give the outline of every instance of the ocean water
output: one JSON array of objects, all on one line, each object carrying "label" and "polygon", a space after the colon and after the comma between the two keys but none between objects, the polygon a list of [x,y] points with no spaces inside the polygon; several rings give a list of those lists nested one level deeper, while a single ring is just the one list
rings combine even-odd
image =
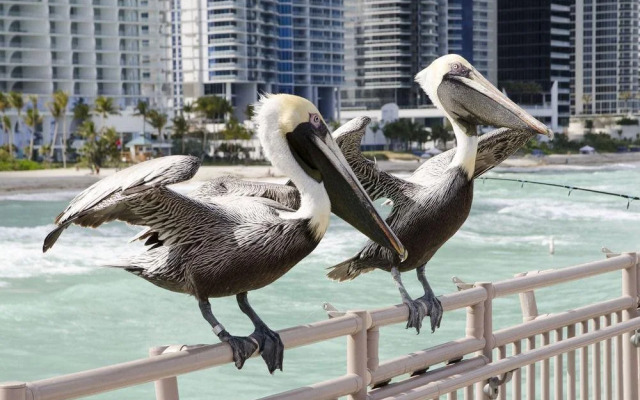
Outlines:
[{"label": "ocean water", "polygon": [[[13,194],[0,197],[0,381],[30,381],[146,357],[150,347],[167,344],[217,343],[192,297],[164,291],[124,271],[100,268],[101,263],[143,250],[139,244],[130,244],[126,240],[138,232],[136,228],[115,222],[96,230],[69,228],[50,252],[41,254],[42,240],[53,227],[52,221],[76,193],[56,192],[43,194]],[[632,203],[627,211],[625,199],[579,192],[567,196],[567,190],[497,181],[477,182],[471,215],[461,230],[440,250],[427,267],[428,278],[437,294],[456,291],[451,281],[453,274],[468,282],[503,280],[521,272],[565,267],[603,258],[600,248],[606,246],[617,252],[640,250],[640,202]],[[314,252],[275,284],[248,295],[255,309],[274,330],[327,318],[321,304],[329,302],[339,309],[369,309],[399,303],[400,297],[389,274],[377,271],[362,276],[353,282],[337,283],[325,279],[326,268],[354,254],[366,239],[336,217],[323,240]],[[230,365],[180,376],[180,395],[186,399],[248,399],[264,396],[341,375],[346,370],[346,339],[339,339],[285,352],[284,371],[269,375],[261,358],[249,360],[240,372]],[[515,170],[492,172],[491,176],[538,180],[636,195],[640,195],[640,164],[599,167],[576,167],[547,170]],[[537,292],[540,313],[556,312],[620,295],[620,273],[610,274]],[[441,327],[434,335],[426,328],[419,336],[399,325],[382,329],[380,355],[382,360],[435,345],[464,335],[464,311],[446,312]],[[212,299],[213,312],[233,334],[246,335],[253,331],[249,320],[239,311],[234,298]],[[496,300],[495,325],[498,329],[522,321],[517,296]],[[95,396],[101,399],[153,399],[152,383]],[[422,294],[414,273],[403,275],[404,283],[415,296]],[[549,238],[554,237],[555,255],[549,255]]]}]

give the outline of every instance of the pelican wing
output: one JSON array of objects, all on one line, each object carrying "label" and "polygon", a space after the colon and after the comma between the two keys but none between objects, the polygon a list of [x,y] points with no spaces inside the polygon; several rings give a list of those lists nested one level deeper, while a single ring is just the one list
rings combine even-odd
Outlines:
[{"label": "pelican wing", "polygon": [[388,198],[396,202],[404,198],[404,191],[413,186],[413,184],[379,170],[374,162],[365,158],[360,149],[362,138],[370,121],[369,117],[357,117],[338,128],[332,135],[336,141],[351,168],[371,199],[374,200],[384,197]]},{"label": "pelican wing", "polygon": [[127,168],[97,182],[76,196],[62,213],[54,220],[58,227],[47,236],[42,251],[47,251],[56,241],[64,229],[73,223],[83,226],[96,227],[104,223],[117,219],[140,226],[144,222],[126,203],[128,199],[149,190],[187,180],[193,177],[200,165],[200,159],[189,156],[169,156],[152,160]]},{"label": "pelican wing", "polygon": [[[475,166],[474,178],[478,177],[498,165],[514,153],[531,139],[535,137],[537,133],[533,131],[508,129],[509,128],[501,128],[480,136],[478,143],[478,147]],[[418,168],[408,180],[417,183],[430,181],[442,175],[454,157],[456,150],[457,149],[453,148],[429,159]]]},{"label": "pelican wing", "polygon": [[188,195],[203,202],[209,202],[211,199],[222,196],[236,196],[257,197],[269,199],[277,202],[285,206],[290,209],[298,209],[300,205],[300,196],[299,192],[294,186],[265,182],[244,181],[230,176],[225,176],[210,180]]}]

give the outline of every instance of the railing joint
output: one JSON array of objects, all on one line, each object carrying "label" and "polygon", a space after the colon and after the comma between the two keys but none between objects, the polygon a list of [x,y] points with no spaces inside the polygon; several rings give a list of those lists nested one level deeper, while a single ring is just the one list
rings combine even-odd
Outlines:
[{"label": "railing joint", "polygon": [[640,348],[640,330],[636,330],[635,332],[636,333],[632,335],[630,339],[632,344],[637,348]]},{"label": "railing joint", "polygon": [[483,391],[486,397],[493,400],[498,398],[501,386],[509,382],[512,378],[514,372],[518,369],[514,369],[505,373],[501,376],[492,377],[488,379],[488,383],[484,386]]},{"label": "railing joint", "polygon": [[324,302],[322,308],[326,311],[329,318],[333,318],[340,317],[346,315],[346,311],[340,311],[331,304],[327,302]]}]

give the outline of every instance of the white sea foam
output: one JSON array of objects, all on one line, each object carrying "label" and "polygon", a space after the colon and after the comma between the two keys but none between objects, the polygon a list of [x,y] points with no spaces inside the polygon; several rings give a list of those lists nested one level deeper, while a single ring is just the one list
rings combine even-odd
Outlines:
[{"label": "white sea foam", "polygon": [[54,247],[47,254],[42,254],[42,244],[45,237],[55,226],[49,225],[30,227],[0,227],[0,278],[24,278],[43,275],[63,275],[87,273],[105,263],[120,257],[132,254],[141,249],[139,245],[127,245],[127,238],[135,232],[134,228],[119,224],[105,227],[99,230],[85,230],[74,227],[67,229],[62,235]]},{"label": "white sea foam", "polygon": [[80,192],[76,190],[77,191],[53,191],[45,192],[23,193],[17,193],[0,195],[0,201],[62,201],[69,200],[76,196]]}]

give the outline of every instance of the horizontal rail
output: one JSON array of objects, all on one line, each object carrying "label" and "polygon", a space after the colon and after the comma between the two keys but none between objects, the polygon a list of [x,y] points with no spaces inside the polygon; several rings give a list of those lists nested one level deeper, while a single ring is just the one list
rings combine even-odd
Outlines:
[{"label": "horizontal rail", "polygon": [[[378,363],[378,327],[406,322],[409,308],[404,304],[368,311],[350,311],[339,317],[279,331],[284,347],[288,349],[347,336],[347,375],[269,396],[263,399],[310,399],[333,398],[348,395],[352,399],[367,399],[367,385],[379,383],[447,361],[467,357],[471,358],[421,374],[370,392],[368,399],[373,400],[388,398],[430,398],[475,384],[478,391],[488,378],[538,362],[640,328],[640,319],[636,314],[638,287],[637,258],[635,253],[624,253],[609,259],[556,270],[545,271],[495,283],[478,283],[476,287],[439,297],[445,312],[467,307],[467,322],[466,337]],[[17,382],[0,384],[0,399],[18,400],[51,400],[76,398],[154,381],[170,389],[157,398],[171,399],[178,395],[176,376],[232,362],[232,354],[228,344],[221,343],[214,345],[186,346],[182,345],[154,348],[152,357],[28,383]],[[492,328],[492,298],[531,291],[539,288],[610,272],[622,269],[622,297],[535,319],[497,331]],[[492,350],[523,339],[615,313],[626,321],[492,362]],[[637,381],[635,354],[626,349],[624,382]],[[629,398],[637,398],[626,382],[625,392]],[[632,346],[627,340],[625,346]]]},{"label": "horizontal rail", "polygon": [[383,362],[378,366],[376,370],[371,372],[372,378],[372,384],[380,383],[397,376],[423,369],[431,365],[458,358],[471,353],[482,350],[485,345],[485,339],[469,338],[465,338],[441,344],[425,350],[418,351]]},{"label": "horizontal rail", "polygon": [[320,400],[341,397],[357,391],[365,384],[358,375],[352,374],[346,374],[348,375],[295,389],[285,392],[262,398],[261,400],[297,400],[301,399],[310,400]]},{"label": "horizontal rail", "polygon": [[482,368],[463,373],[440,381],[431,383],[419,388],[415,388],[397,397],[402,400],[421,399],[437,397],[453,391],[504,373],[562,354],[608,339],[621,335],[640,328],[640,317],[624,322],[596,331],[577,336],[533,350],[493,362]]},{"label": "horizontal rail", "polygon": [[500,297],[515,294],[574,280],[585,278],[631,267],[636,264],[636,259],[635,254],[621,254],[621,255],[604,260],[579,265],[555,270],[544,271],[534,275],[527,275],[509,279],[494,283],[495,297]]},{"label": "horizontal rail", "polygon": [[[180,351],[168,353],[157,356],[61,376],[27,383],[27,400],[60,400],[81,397],[162,379],[233,362],[231,348],[225,343],[212,345],[185,347]],[[355,333],[360,329],[358,316],[348,314],[337,318],[282,330],[279,333],[285,348],[293,348]]]},{"label": "horizontal rail", "polygon": [[495,347],[498,347],[539,334],[552,331],[563,327],[588,320],[632,307],[635,301],[633,298],[626,296],[618,298],[560,313],[542,317],[538,317],[537,319],[511,327],[502,329],[494,332]]},{"label": "horizontal rail", "polygon": [[[441,301],[444,311],[450,311],[474,305],[484,301],[487,297],[486,289],[480,287],[475,287],[470,289],[449,294],[442,295],[437,298]],[[408,315],[408,307],[402,304],[370,311],[372,326],[383,326],[390,325],[407,321]]]},{"label": "horizontal rail", "polygon": [[476,357],[461,361],[454,364],[447,365],[432,371],[427,372],[423,374],[409,378],[400,382],[390,384],[372,391],[369,396],[368,400],[379,400],[394,396],[404,391],[414,389],[412,388],[423,386],[429,383],[447,378],[447,377],[483,367],[490,362],[485,356],[478,356]]}]

